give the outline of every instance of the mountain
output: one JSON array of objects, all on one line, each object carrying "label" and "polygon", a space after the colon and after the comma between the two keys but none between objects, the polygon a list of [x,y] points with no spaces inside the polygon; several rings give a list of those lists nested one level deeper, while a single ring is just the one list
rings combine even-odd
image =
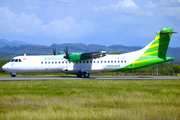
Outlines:
[{"label": "mountain", "polygon": [[0,39],[0,48],[7,46],[17,46],[24,45],[28,45],[28,43],[16,40],[12,41],[9,41],[5,39]]},{"label": "mountain", "polygon": [[[143,47],[137,46],[130,46],[114,45],[108,46],[93,44],[85,45],[87,44],[77,43],[66,43],[62,44],[53,44],[50,46],[31,45],[11,46],[7,46],[0,48],[0,59],[5,60],[5,59],[8,60],[13,59],[11,58],[18,55],[22,55],[25,53],[28,55],[52,55],[53,53],[53,52],[52,48],[56,48],[58,54],[59,51],[64,52],[64,48],[67,46],[68,46],[68,50],[70,53],[73,52],[92,52],[103,51],[107,51],[110,53],[114,52],[125,53],[138,50],[142,48]],[[169,47],[167,52],[167,56],[170,57],[175,57],[175,61],[176,60],[180,61],[180,47],[175,48]]]},{"label": "mountain", "polygon": [[107,46],[95,44],[90,44],[88,45],[80,43],[72,43],[74,44],[69,43],[65,43],[63,44],[53,44],[49,47],[54,48],[55,48],[59,50],[63,51],[66,46],[68,46],[69,50],[69,52],[91,52],[104,51],[108,51],[109,53],[114,52],[124,53],[133,51],[141,49],[143,47],[135,46],[129,46],[115,45]]}]

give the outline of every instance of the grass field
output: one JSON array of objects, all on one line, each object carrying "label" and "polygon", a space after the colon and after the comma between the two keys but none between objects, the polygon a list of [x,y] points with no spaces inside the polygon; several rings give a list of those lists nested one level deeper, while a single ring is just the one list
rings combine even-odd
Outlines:
[{"label": "grass field", "polygon": [[133,119],[137,120],[141,119],[145,120],[156,119],[165,119],[170,120],[175,119],[180,119],[180,80],[149,80],[137,81],[133,80],[125,81],[101,80],[53,80],[49,81],[20,81],[4,82],[0,82],[0,119],[4,120],[7,119],[34,119],[38,120],[41,119],[102,119],[106,120],[117,119]]}]

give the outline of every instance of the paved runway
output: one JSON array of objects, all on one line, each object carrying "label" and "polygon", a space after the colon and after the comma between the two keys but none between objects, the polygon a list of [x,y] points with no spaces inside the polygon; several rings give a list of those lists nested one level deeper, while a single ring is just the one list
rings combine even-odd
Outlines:
[{"label": "paved runway", "polygon": [[0,81],[23,81],[40,80],[76,80],[80,79],[91,80],[164,80],[168,79],[172,80],[176,79],[180,79],[180,76],[91,76],[88,78],[78,78],[75,76],[19,76],[15,77],[5,76],[0,76]]}]

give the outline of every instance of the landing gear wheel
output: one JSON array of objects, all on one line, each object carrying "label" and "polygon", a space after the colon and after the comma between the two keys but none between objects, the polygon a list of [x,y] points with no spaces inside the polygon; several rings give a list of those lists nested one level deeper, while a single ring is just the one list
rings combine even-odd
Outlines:
[{"label": "landing gear wheel", "polygon": [[16,75],[11,75],[11,77],[16,77]]},{"label": "landing gear wheel", "polygon": [[77,77],[80,77],[78,78],[82,77],[82,72],[78,72]]},{"label": "landing gear wheel", "polygon": [[11,76],[12,77],[16,77],[16,73],[12,73]]},{"label": "landing gear wheel", "polygon": [[89,73],[87,72],[84,73],[84,78],[89,78]]}]

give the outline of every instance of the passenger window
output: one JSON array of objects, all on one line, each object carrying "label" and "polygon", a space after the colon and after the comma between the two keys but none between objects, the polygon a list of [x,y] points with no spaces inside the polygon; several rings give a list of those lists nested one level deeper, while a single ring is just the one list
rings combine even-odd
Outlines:
[{"label": "passenger window", "polygon": [[95,64],[95,61],[94,62]]},{"label": "passenger window", "polygon": [[18,59],[15,59],[15,62],[18,62]]},{"label": "passenger window", "polygon": [[44,63],[47,64],[47,62]]},{"label": "passenger window", "polygon": [[89,62],[92,63],[92,61]]},{"label": "passenger window", "polygon": [[110,61],[107,62],[110,63]]},{"label": "passenger window", "polygon": [[99,61],[96,62],[99,63]]},{"label": "passenger window", "polygon": [[110,62],[113,63],[113,61]]},{"label": "passenger window", "polygon": [[47,63],[50,64],[50,61]]},{"label": "passenger window", "polygon": [[116,63],[116,61],[113,62]]},{"label": "passenger window", "polygon": [[64,61],[62,61],[62,64],[64,64]]},{"label": "passenger window", "polygon": [[75,62],[78,63],[78,61]]},{"label": "passenger window", "polygon": [[78,62],[81,63],[81,61]]},{"label": "passenger window", "polygon": [[19,62],[21,62],[21,59],[19,59]]},{"label": "passenger window", "polygon": [[100,62],[103,63],[103,61]]},{"label": "passenger window", "polygon": [[126,63],[126,59],[124,62]]},{"label": "passenger window", "polygon": [[66,63],[67,65],[67,60]]},{"label": "passenger window", "polygon": [[43,62],[40,63],[43,64]]},{"label": "passenger window", "polygon": [[54,63],[52,60],[52,65]]},{"label": "passenger window", "polygon": [[85,63],[85,61],[82,62]]},{"label": "passenger window", "polygon": [[88,63],[88,61],[85,62]]},{"label": "passenger window", "polygon": [[120,63],[119,59],[118,62],[119,63]]},{"label": "passenger window", "polygon": [[121,62],[122,63],[123,63],[122,59]]},{"label": "passenger window", "polygon": [[106,61],[103,62],[106,63]]},{"label": "passenger window", "polygon": [[59,63],[60,65],[60,60]]},{"label": "passenger window", "polygon": [[57,61],[55,61],[55,64],[57,64]]}]

